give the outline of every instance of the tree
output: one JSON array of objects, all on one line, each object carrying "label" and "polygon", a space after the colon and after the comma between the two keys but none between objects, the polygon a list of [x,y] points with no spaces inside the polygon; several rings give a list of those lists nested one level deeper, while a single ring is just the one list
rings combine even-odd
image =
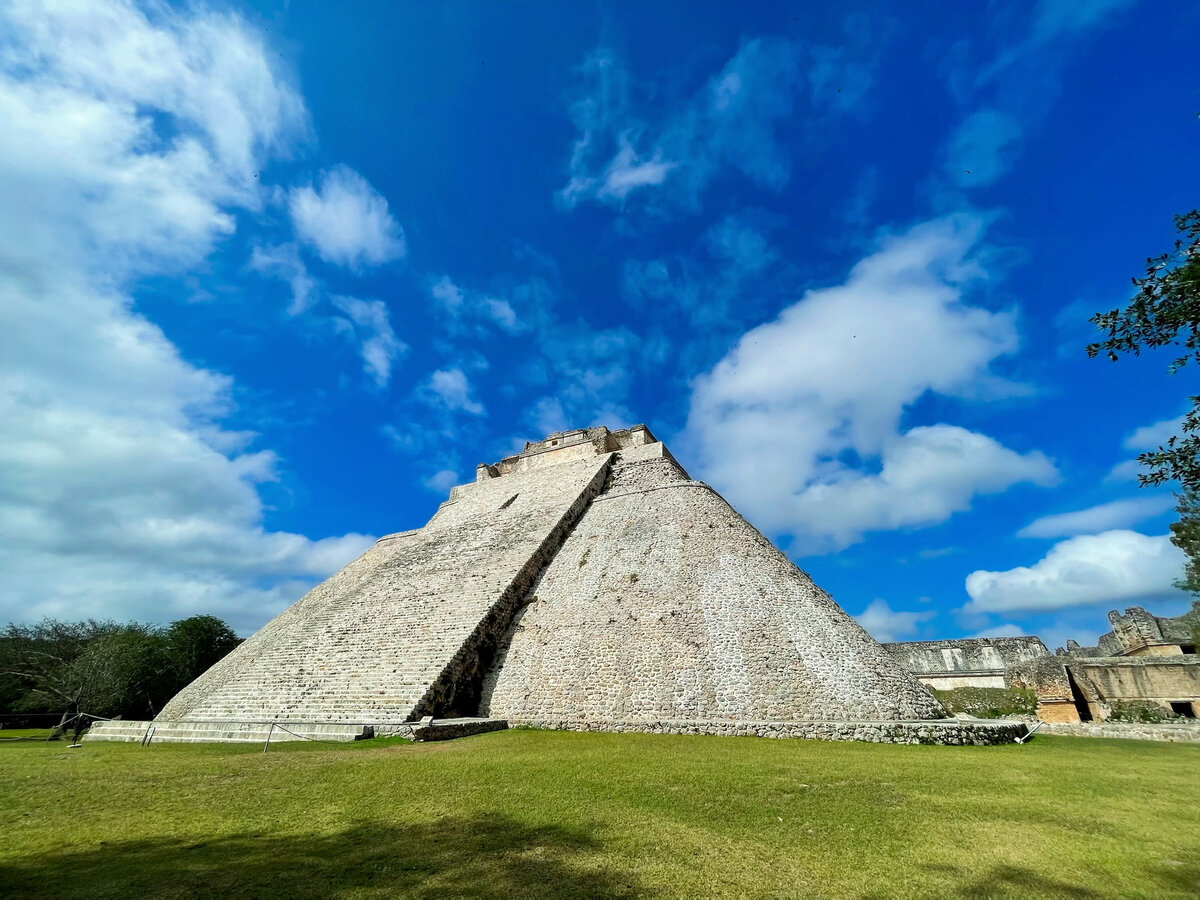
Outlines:
[{"label": "tree", "polygon": [[[1143,349],[1177,346],[1184,350],[1167,368],[1172,375],[1194,360],[1200,363],[1200,209],[1175,217],[1175,227],[1182,236],[1175,241],[1173,252],[1147,259],[1145,277],[1132,279],[1137,292],[1127,307],[1092,316],[1091,321],[1108,335],[1105,340],[1088,345],[1087,354],[1093,359],[1102,352],[1114,362],[1123,354],[1139,355]],[[1190,396],[1191,407],[1181,423],[1180,434],[1171,435],[1158,449],[1140,454],[1137,459],[1147,470],[1138,476],[1141,486],[1177,481],[1182,489],[1177,495],[1179,520],[1170,526],[1172,542],[1186,554],[1185,572],[1176,586],[1200,594],[1200,396]]]},{"label": "tree", "polygon": [[231,651],[240,641],[226,623],[211,616],[193,616],[162,628],[134,623],[122,624],[94,621],[68,623],[47,619],[36,625],[10,625],[0,633],[0,698],[17,710],[61,713],[60,723],[53,732],[60,737],[74,723],[77,737],[90,716],[153,717],[174,694]]},{"label": "tree", "polygon": [[53,735],[60,736],[73,724],[76,738],[86,725],[86,716],[111,714],[142,690],[147,679],[140,671],[153,637],[153,630],[135,624],[125,625],[90,620],[76,624],[47,619],[34,626],[8,625],[0,642],[0,673],[20,680],[28,690],[21,703],[28,708],[40,707],[62,713]]},{"label": "tree", "polygon": [[208,615],[200,615],[172,622],[165,634],[166,648],[177,671],[189,682],[200,675],[234,649],[241,641],[226,623],[216,617]]},{"label": "tree", "polygon": [[1170,525],[1171,541],[1184,552],[1187,557],[1183,577],[1175,583],[1180,588],[1196,594],[1200,594],[1200,494],[1194,491],[1185,491],[1179,494],[1176,509],[1180,519]]},{"label": "tree", "polygon": [[240,640],[228,625],[218,618],[207,615],[199,615],[173,622],[165,631],[163,643],[169,669],[168,677],[163,680],[157,702],[159,708],[180,690],[238,646]]},{"label": "tree", "polygon": [[[1193,360],[1200,362],[1200,209],[1175,217],[1176,230],[1184,236],[1175,241],[1173,252],[1146,260],[1146,277],[1132,279],[1137,292],[1127,307],[1095,315],[1090,320],[1108,335],[1105,340],[1088,345],[1087,352],[1093,359],[1102,352],[1114,362],[1123,354],[1140,355],[1142,349],[1178,346],[1186,351],[1172,361],[1168,369],[1173,375]],[[1200,396],[1191,396],[1191,408],[1182,422],[1180,434],[1173,435],[1159,449],[1138,455],[1138,459],[1149,471],[1138,475],[1142,486],[1178,481],[1185,493],[1200,493]]]}]

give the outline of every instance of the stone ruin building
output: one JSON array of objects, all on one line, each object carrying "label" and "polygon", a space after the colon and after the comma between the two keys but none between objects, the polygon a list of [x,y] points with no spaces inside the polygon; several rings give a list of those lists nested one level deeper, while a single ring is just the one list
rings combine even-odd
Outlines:
[{"label": "stone ruin building", "polygon": [[1040,638],[1032,636],[998,638],[978,638],[887,643],[883,645],[905,669],[915,675],[921,683],[938,690],[948,690],[967,687],[1002,688],[1008,686],[1007,673],[1010,667],[1050,654]]},{"label": "stone ruin building", "polygon": [[902,642],[884,645],[903,667],[928,686],[943,690],[964,687],[1024,688],[1037,692],[1037,718],[1048,723],[1106,722],[1121,707],[1152,705],[1167,711],[1180,720],[1200,718],[1200,658],[1197,654],[1197,639],[1200,634],[1200,602],[1187,613],[1175,618],[1156,617],[1139,606],[1107,613],[1112,630],[1100,636],[1096,647],[1083,647],[1073,640],[1051,655],[1039,639],[1031,637]]},{"label": "stone ruin building", "polygon": [[171,700],[153,722],[106,722],[93,727],[89,739],[188,740],[352,739],[375,734],[415,734],[451,719],[463,728],[481,720],[563,729],[769,735],[934,743],[996,743],[1024,734],[1025,725],[947,721],[940,703],[878,643],[708,485],[692,480],[663,444],[641,425],[615,432],[602,427],[556,433],[495,464],[478,466],[475,482],[456,486],[424,527],[383,537],[372,548],[288,608]]},{"label": "stone ruin building", "polygon": [[1121,706],[1153,704],[1187,720],[1200,716],[1200,657],[1196,653],[1197,632],[1200,627],[1200,603],[1194,603],[1190,612],[1175,618],[1156,617],[1140,607],[1126,608],[1124,616],[1113,610],[1107,614],[1112,630],[1100,636],[1096,647],[1083,647],[1073,640],[1048,660],[1015,668],[1011,676],[1014,683],[1038,691],[1038,716],[1045,721],[1069,723],[1105,721]]}]

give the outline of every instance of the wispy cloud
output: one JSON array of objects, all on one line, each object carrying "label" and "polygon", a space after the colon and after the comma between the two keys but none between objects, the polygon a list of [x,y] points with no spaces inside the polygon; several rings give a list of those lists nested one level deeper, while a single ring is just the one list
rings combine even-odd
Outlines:
[{"label": "wispy cloud", "polygon": [[292,294],[292,299],[288,309],[289,314],[298,315],[310,309],[317,301],[318,282],[309,273],[299,253],[298,247],[292,243],[277,245],[261,245],[253,247],[249,265],[250,269],[269,277],[278,278],[288,283]]},{"label": "wispy cloud", "polygon": [[691,96],[672,98],[667,107],[652,114],[622,61],[609,48],[596,51],[579,69],[583,85],[570,111],[578,133],[570,157],[568,182],[558,193],[558,199],[567,209],[589,200],[621,207],[636,194],[654,194],[691,209],[710,182],[724,172],[736,172],[763,188],[778,190],[791,179],[793,142],[784,136],[801,104],[814,116],[842,110],[849,97],[859,98],[870,82],[872,67],[863,55],[776,38],[743,40],[737,52]]},{"label": "wispy cloud", "polygon": [[877,640],[883,642],[889,642],[911,637],[916,633],[920,624],[934,618],[936,613],[932,611],[923,611],[919,612],[892,610],[883,599],[874,599],[865,610],[853,617]]},{"label": "wispy cloud", "polygon": [[324,261],[356,270],[389,262],[406,255],[406,244],[403,230],[390,213],[387,201],[361,175],[345,166],[337,166],[322,173],[319,189],[307,184],[289,191],[288,204],[296,234],[301,241],[314,249]]},{"label": "wispy cloud", "polygon": [[436,404],[450,411],[460,411],[475,416],[482,415],[485,411],[484,406],[473,397],[470,383],[465,373],[460,368],[438,369],[430,375],[424,387],[428,397]]},{"label": "wispy cloud", "polygon": [[1111,23],[1120,12],[1136,0],[1098,0],[1082,4],[1068,0],[1039,0],[1031,16],[1014,16],[1008,19],[1018,28],[998,28],[997,44],[991,51],[991,61],[969,75],[951,66],[951,87],[966,109],[965,116],[952,133],[944,150],[944,177],[959,189],[982,188],[994,184],[1010,170],[1019,156],[1025,129],[1047,114],[1058,91],[1058,72],[1067,58],[1078,50],[1087,34]]},{"label": "wispy cloud", "polygon": [[1154,450],[1165,444],[1170,437],[1180,433],[1184,416],[1179,416],[1161,420],[1135,429],[1124,437],[1122,444],[1123,448],[1130,451],[1141,451]]},{"label": "wispy cloud", "polygon": [[429,294],[447,315],[448,324],[455,325],[460,322],[488,323],[502,331],[512,334],[524,332],[536,327],[544,318],[548,289],[544,282],[535,278],[514,286],[508,296],[468,289],[454,282],[449,276],[443,275],[431,279]]},{"label": "wispy cloud", "polygon": [[1014,117],[994,109],[981,109],[971,114],[957,129],[951,139],[945,165],[947,177],[960,187],[978,187],[992,184],[1008,171],[1016,155],[1021,137],[1021,127]]},{"label": "wispy cloud", "polygon": [[346,316],[344,323],[349,332],[357,336],[365,370],[379,388],[386,386],[390,379],[393,362],[409,348],[397,338],[391,324],[386,304],[380,300],[366,300],[348,296],[335,295],[330,298],[332,304]]},{"label": "wispy cloud", "polygon": [[1042,538],[1053,538],[1095,533],[1128,527],[1165,512],[1173,506],[1175,501],[1170,495],[1156,495],[1113,501],[1080,510],[1040,517],[1017,532],[1019,537]]}]

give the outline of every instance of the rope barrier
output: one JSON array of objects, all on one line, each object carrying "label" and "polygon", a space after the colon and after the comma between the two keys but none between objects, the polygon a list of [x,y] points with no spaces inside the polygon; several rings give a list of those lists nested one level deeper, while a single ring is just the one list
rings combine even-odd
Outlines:
[{"label": "rope barrier", "polygon": [[[303,740],[316,743],[329,744],[344,744],[348,742],[343,740],[323,739],[310,737],[302,734],[297,733],[279,723],[272,723],[272,731],[276,728]],[[265,743],[263,752],[265,753],[270,743],[271,733],[269,733]]]}]

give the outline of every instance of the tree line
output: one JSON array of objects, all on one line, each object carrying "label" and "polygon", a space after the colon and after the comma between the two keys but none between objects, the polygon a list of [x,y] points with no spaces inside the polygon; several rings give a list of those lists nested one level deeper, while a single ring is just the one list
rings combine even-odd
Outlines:
[{"label": "tree line", "polygon": [[171,697],[241,643],[231,628],[217,617],[202,615],[178,620],[165,627],[91,620],[71,623],[48,618],[35,625],[9,624],[0,634],[0,721],[17,725],[46,717],[58,717],[51,735],[58,738],[73,729],[76,739],[93,717],[152,718]]}]

